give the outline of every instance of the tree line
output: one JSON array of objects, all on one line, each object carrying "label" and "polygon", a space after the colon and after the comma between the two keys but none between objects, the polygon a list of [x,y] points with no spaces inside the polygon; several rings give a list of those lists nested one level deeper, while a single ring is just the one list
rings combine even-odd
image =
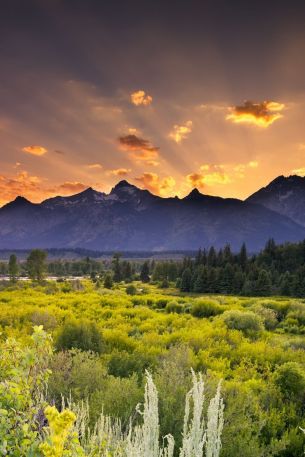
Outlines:
[{"label": "tree line", "polygon": [[217,251],[213,246],[208,250],[199,250],[195,258],[185,258],[180,264],[171,262],[156,265],[153,274],[153,279],[165,282],[174,280],[181,292],[211,293],[259,296],[277,295],[305,297],[305,240],[299,243],[288,243],[277,246],[274,240],[270,238],[263,249],[258,255],[248,255],[247,248],[244,243],[238,253],[233,253],[229,244]]},{"label": "tree line", "polygon": [[134,280],[140,280],[145,283],[154,282],[164,289],[173,284],[183,292],[261,296],[277,295],[305,297],[305,240],[298,243],[289,243],[277,245],[273,239],[268,239],[264,249],[258,254],[250,255],[244,242],[238,252],[233,252],[229,244],[218,250],[212,246],[208,250],[200,248],[195,257],[186,257],[181,260],[162,260],[130,261],[123,258],[121,254],[115,253],[110,260],[98,260],[87,257],[79,260],[59,260],[47,262],[47,252],[38,249],[32,250],[25,262],[19,262],[15,254],[11,255],[8,264],[0,263],[0,274],[8,274],[12,281],[16,281],[18,275],[26,275],[34,280],[41,281],[46,274],[62,277],[73,276],[88,276],[95,282],[103,282],[105,287],[110,288],[116,283],[124,282],[128,283]]}]

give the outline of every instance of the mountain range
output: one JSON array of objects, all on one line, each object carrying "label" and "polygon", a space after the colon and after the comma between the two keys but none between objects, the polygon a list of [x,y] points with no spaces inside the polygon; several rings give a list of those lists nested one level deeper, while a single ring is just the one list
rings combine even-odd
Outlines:
[{"label": "mountain range", "polygon": [[269,238],[273,237],[276,242],[297,241],[305,239],[305,178],[297,176],[280,176],[265,187],[259,190],[244,201],[238,199],[217,197],[202,194],[196,188],[184,198],[162,198],[121,180],[108,194],[89,188],[82,192],[72,196],[50,198],[37,205],[20,196],[0,209],[0,249],[61,248],[83,248],[95,250],[117,250],[126,251],[149,250],[154,251],[192,249],[211,246],[220,247],[229,242],[236,251],[244,241],[252,252],[260,250]]}]

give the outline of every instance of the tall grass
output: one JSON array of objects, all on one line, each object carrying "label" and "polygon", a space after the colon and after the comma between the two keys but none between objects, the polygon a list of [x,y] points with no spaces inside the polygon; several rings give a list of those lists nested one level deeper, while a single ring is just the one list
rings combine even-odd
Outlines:
[{"label": "tall grass", "polygon": [[[158,405],[158,393],[150,373],[146,371],[146,381],[143,405],[138,405],[136,409],[136,416],[141,420],[135,425],[134,417],[130,419],[128,431],[124,431],[120,421],[101,414],[92,432],[88,427],[89,420],[88,405],[84,403],[76,405],[70,400],[66,405],[76,414],[76,419],[73,432],[74,436],[78,436],[80,445],[86,457],[139,457],[173,457],[175,449],[174,437],[170,434],[160,438],[159,412]],[[201,373],[197,375],[192,371],[193,384],[191,389],[186,395],[182,446],[178,451],[179,457],[219,457],[221,446],[221,436],[223,425],[223,415],[224,405],[221,396],[221,384],[219,383],[216,393],[208,405],[205,418],[204,409],[205,398],[204,391],[204,384]]]}]

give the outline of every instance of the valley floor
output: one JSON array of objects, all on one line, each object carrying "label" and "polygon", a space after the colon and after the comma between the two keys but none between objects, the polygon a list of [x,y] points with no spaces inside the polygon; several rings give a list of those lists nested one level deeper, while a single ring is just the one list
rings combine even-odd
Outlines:
[{"label": "valley floor", "polygon": [[191,368],[204,374],[207,398],[211,398],[219,381],[223,380],[222,390],[225,403],[225,423],[222,441],[222,456],[262,457],[268,455],[287,457],[301,456],[304,448],[304,436],[299,427],[305,427],[304,407],[305,389],[305,300],[279,297],[261,298],[180,294],[175,288],[162,290],[153,285],[134,282],[135,290],[130,291],[124,283],[108,289],[88,281],[47,281],[43,286],[25,282],[14,285],[2,284],[0,292],[0,321],[1,341],[13,336],[25,346],[29,344],[34,325],[41,325],[52,335],[55,352],[50,361],[51,376],[49,381],[48,400],[60,406],[61,396],[72,397],[74,401],[87,400],[90,411],[90,419],[93,424],[101,412],[120,418],[125,423],[143,397],[144,374],[146,369],[151,372],[159,390],[161,433],[172,433],[179,445],[184,411],[184,395],[191,385]]}]

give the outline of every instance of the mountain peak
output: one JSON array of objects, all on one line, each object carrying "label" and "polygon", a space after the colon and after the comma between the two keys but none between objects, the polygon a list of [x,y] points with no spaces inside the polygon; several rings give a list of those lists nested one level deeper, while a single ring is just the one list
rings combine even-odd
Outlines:
[{"label": "mountain peak", "polygon": [[201,199],[204,195],[197,189],[199,188],[195,188],[183,199],[192,200],[196,200]]},{"label": "mountain peak", "polygon": [[112,191],[113,191],[125,188],[133,188],[137,187],[131,184],[126,180],[122,180],[120,181],[113,187]]},{"label": "mountain peak", "polygon": [[4,207],[19,208],[30,205],[35,205],[23,196],[17,196],[14,200],[10,202],[3,206]]},{"label": "mountain peak", "polygon": [[295,175],[285,176],[281,175],[276,178],[267,185],[267,186],[260,189],[249,197],[246,201],[264,206],[269,209],[290,218],[295,222],[305,227],[304,204],[305,206],[305,177]]}]

